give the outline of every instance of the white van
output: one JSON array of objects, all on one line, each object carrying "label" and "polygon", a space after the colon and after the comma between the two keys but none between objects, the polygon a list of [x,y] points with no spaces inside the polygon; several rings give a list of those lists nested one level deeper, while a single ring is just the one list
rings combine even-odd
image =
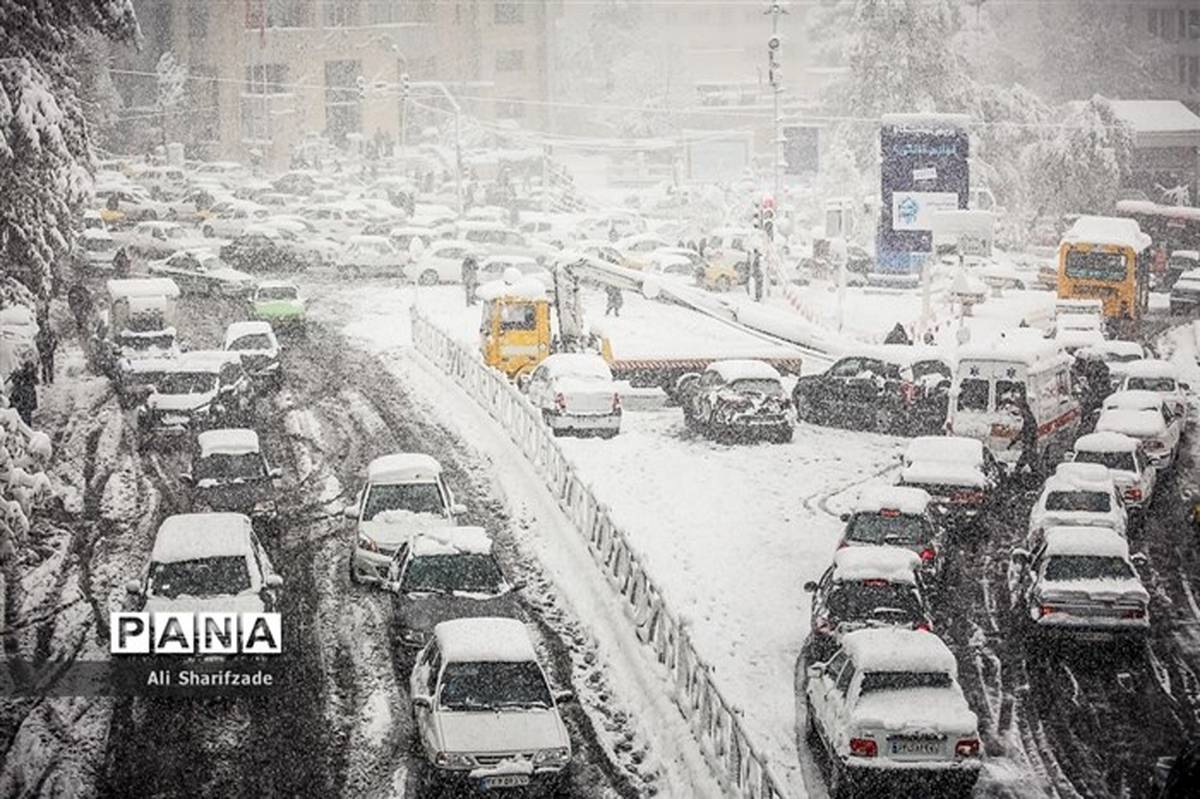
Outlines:
[{"label": "white van", "polygon": [[950,434],[980,439],[990,449],[998,460],[1011,466],[1019,459],[1021,452],[1021,417],[1005,400],[1009,397],[1025,398],[1038,425],[1037,439],[1039,463],[1055,463],[1069,450],[1079,428],[1081,409],[1071,390],[1070,360],[1053,341],[1043,340],[1037,332],[1011,331],[984,345],[960,349],[952,387],[948,425]]}]

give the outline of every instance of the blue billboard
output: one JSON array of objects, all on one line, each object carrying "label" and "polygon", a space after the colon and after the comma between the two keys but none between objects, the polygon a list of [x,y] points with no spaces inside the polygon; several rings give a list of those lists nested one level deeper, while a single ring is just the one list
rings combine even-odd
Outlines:
[{"label": "blue billboard", "polygon": [[933,248],[931,218],[939,210],[967,209],[969,196],[969,140],[966,116],[946,114],[891,114],[881,118],[880,150],[881,154],[881,209],[876,244],[876,271],[883,277],[916,279]]}]

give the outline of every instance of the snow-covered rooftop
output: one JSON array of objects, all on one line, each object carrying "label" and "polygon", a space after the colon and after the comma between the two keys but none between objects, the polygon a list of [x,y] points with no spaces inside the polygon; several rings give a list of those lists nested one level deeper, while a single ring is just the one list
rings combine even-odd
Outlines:
[{"label": "snow-covered rooftop", "polygon": [[715,372],[727,383],[742,380],[770,380],[777,381],[781,379],[779,372],[771,365],[763,361],[751,359],[728,359],[714,362],[708,366],[708,370]]},{"label": "snow-covered rooftop", "polygon": [[225,341],[227,346],[232,342],[244,336],[251,335],[265,335],[274,338],[270,323],[263,321],[237,321],[229,324],[226,330]]},{"label": "snow-covered rooftop", "polygon": [[612,380],[611,371],[607,363],[600,355],[588,353],[557,353],[549,356],[543,360],[539,366],[546,369],[552,377],[568,376],[588,376]]},{"label": "snow-covered rooftop", "polygon": [[241,357],[240,353],[221,350],[195,350],[182,353],[174,362],[173,371],[184,372],[206,372],[217,373],[226,364],[232,362],[240,362]]},{"label": "snow-covered rooftop", "polygon": [[1140,438],[1154,437],[1164,434],[1166,427],[1161,412],[1157,411],[1118,409],[1105,409],[1101,414],[1096,425],[1096,431],[1113,431]]},{"label": "snow-covered rooftop", "polygon": [[1177,378],[1177,369],[1174,363],[1165,360],[1155,359],[1144,359],[1126,364],[1125,373],[1132,377],[1155,378]]},{"label": "snow-covered rooftop", "polygon": [[242,428],[230,428],[204,431],[197,436],[201,457],[208,457],[214,454],[226,454],[235,455],[259,452],[259,439],[257,434],[254,430]]},{"label": "snow-covered rooftop", "polygon": [[933,485],[945,485],[976,488],[983,488],[986,484],[986,479],[979,467],[965,462],[937,460],[918,461],[904,467],[901,473],[901,480],[906,484]]},{"label": "snow-covered rooftop", "polygon": [[853,631],[843,637],[843,646],[860,672],[900,672],[943,673],[957,675],[957,664],[953,654],[939,637],[929,632],[898,629],[870,629]]},{"label": "snow-covered rooftop", "polygon": [[[1105,340],[1080,349],[1076,353],[1076,357],[1099,357],[1103,359],[1107,356],[1125,357],[1132,356],[1141,357],[1144,353],[1144,349],[1140,343],[1132,341],[1120,340]],[[1121,368],[1126,368],[1127,364]]]},{"label": "snow-covered rooftop", "polygon": [[217,557],[243,555],[251,551],[250,537],[251,523],[248,517],[235,513],[194,513],[169,516],[160,525],[151,554],[152,562],[167,563]]},{"label": "snow-covered rooftop", "polygon": [[1129,554],[1127,541],[1121,535],[1107,527],[1062,526],[1049,528],[1045,533],[1046,555],[1089,555],[1127,558]]},{"label": "snow-covered rooftop", "polygon": [[1149,235],[1141,231],[1140,227],[1135,220],[1122,217],[1080,216],[1062,238],[1062,244],[1098,244],[1132,248],[1136,253],[1150,246],[1152,240]]},{"label": "snow-covered rooftop", "polygon": [[137,278],[135,279],[115,279],[107,281],[106,286],[109,296],[114,299],[125,298],[168,297],[177,298],[180,294],[179,287],[171,278]]},{"label": "snow-covered rooftop", "polygon": [[1027,369],[1036,369],[1049,368],[1068,361],[1057,342],[1042,338],[1040,332],[1031,329],[1030,333],[1014,330],[1001,332],[989,341],[961,348],[957,353],[960,367],[970,361],[998,362],[1024,365]]},{"label": "snow-covered rooftop", "polygon": [[1111,100],[1110,104],[1117,117],[1129,124],[1134,133],[1136,147],[1200,147],[1200,117],[1191,111],[1181,102],[1173,100]]},{"label": "snow-covered rooftop", "polygon": [[1074,445],[1075,452],[1093,452],[1097,453],[1114,452],[1131,452],[1141,445],[1139,441],[1121,433],[1109,431],[1103,431],[1087,434],[1077,439]]},{"label": "snow-covered rooftop", "polygon": [[368,480],[373,483],[394,483],[418,481],[426,482],[434,480],[441,472],[441,465],[433,457],[420,453],[395,453],[375,458],[368,466]]},{"label": "snow-covered rooftop", "polygon": [[433,630],[444,662],[524,662],[537,660],[529,634],[521,622],[513,618],[464,618],[439,623]]},{"label": "snow-covered rooftop", "polygon": [[472,554],[486,555],[491,553],[493,542],[483,527],[459,526],[428,529],[424,530],[413,539],[412,548],[412,557],[423,557],[441,555]]},{"label": "snow-covered rooftop", "polygon": [[918,515],[925,513],[930,497],[928,493],[918,488],[880,484],[872,484],[864,487],[859,493],[853,505],[853,512],[874,513],[885,510],[893,510],[906,514]]},{"label": "snow-covered rooftop", "polygon": [[921,561],[918,555],[911,550],[892,546],[853,546],[838,550],[834,557],[834,579],[840,581],[885,580],[895,583],[916,584],[915,572],[920,567]]}]

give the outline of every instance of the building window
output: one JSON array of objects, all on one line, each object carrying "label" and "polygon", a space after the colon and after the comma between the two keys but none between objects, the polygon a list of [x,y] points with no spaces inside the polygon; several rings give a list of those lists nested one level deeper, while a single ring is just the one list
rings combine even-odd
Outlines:
[{"label": "building window", "polygon": [[245,67],[245,81],[246,85],[243,90],[246,94],[275,94],[287,92],[288,69],[286,64],[256,64]]},{"label": "building window", "polygon": [[360,62],[356,60],[325,61],[325,94],[326,132],[330,137],[340,140],[348,133],[361,131],[361,100],[357,83],[357,79],[361,72]]},{"label": "building window", "polygon": [[309,0],[267,0],[267,27],[293,28],[306,27],[308,23],[305,6]]},{"label": "building window", "polygon": [[1189,86],[1192,91],[1200,90],[1200,56],[1191,56],[1188,58],[1190,70]]},{"label": "building window", "polygon": [[1187,37],[1191,40],[1195,40],[1200,39],[1200,10],[1194,9],[1188,12],[1188,18]]},{"label": "building window", "polygon": [[523,24],[524,20],[524,10],[521,0],[495,0],[494,5],[494,22],[498,25],[510,25]]},{"label": "building window", "polygon": [[514,50],[497,50],[495,67],[497,72],[519,72],[524,70],[524,51],[518,49]]},{"label": "building window", "polygon": [[359,5],[358,0],[322,0],[323,18],[323,26],[328,27],[345,27],[354,26],[359,23]]}]

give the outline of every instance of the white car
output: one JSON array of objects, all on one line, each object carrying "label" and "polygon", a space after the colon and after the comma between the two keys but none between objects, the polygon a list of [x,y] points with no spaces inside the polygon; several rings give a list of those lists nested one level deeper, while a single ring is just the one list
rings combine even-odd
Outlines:
[{"label": "white car", "polygon": [[761,232],[751,228],[720,228],[715,230],[706,238],[702,255],[711,264],[731,269],[735,269],[748,265],[751,252],[761,239]]},{"label": "white car", "polygon": [[194,350],[159,362],[153,390],[137,410],[136,419],[140,446],[155,438],[193,434],[197,430],[214,427],[231,427],[247,418],[253,407],[250,380],[242,366],[240,355],[222,350],[210,351]]},{"label": "white car", "polygon": [[622,414],[621,397],[608,365],[600,355],[581,353],[556,353],[542,360],[531,374],[524,387],[531,403],[540,410],[546,423],[557,436],[565,432],[594,433],[603,438],[611,438],[619,433]]},{"label": "white car", "polygon": [[[388,232],[388,237],[399,255],[401,264],[407,264],[411,258],[412,250],[422,251],[432,243],[437,237],[430,228],[409,225],[394,227]],[[412,247],[414,240],[419,242],[416,248]]]},{"label": "white car", "polygon": [[1076,351],[1075,355],[1077,359],[1084,358],[1095,358],[1104,361],[1109,371],[1114,389],[1118,388],[1126,376],[1129,364],[1145,359],[1146,355],[1144,347],[1138,342],[1119,340],[1107,340],[1083,347]]},{"label": "white car", "polygon": [[706,267],[705,259],[698,254],[685,248],[671,247],[665,247],[653,251],[648,255],[649,264],[645,267],[647,271],[666,276],[679,278],[693,283],[696,279],[698,274],[702,274]]},{"label": "white car", "polygon": [[1044,542],[1033,550],[1017,549],[1013,550],[1009,576],[1010,591],[1015,607],[1035,634],[1069,636],[1084,642],[1130,639],[1137,644],[1150,632],[1149,595],[1138,574],[1135,564],[1145,564],[1141,554],[1130,555],[1127,541],[1112,531],[1073,527],[1057,527],[1047,531]]},{"label": "white car", "polygon": [[419,654],[409,680],[418,743],[424,756],[423,783],[429,787],[447,787],[456,795],[474,788],[489,790],[533,786],[562,796],[572,752],[570,739],[557,704],[570,699],[572,693],[552,691],[524,624],[514,619],[481,617],[446,621],[434,626],[432,639]]},{"label": "white car", "polygon": [[675,246],[672,242],[653,234],[640,234],[618,240],[613,246],[622,253],[628,267],[636,269],[644,269],[650,266],[654,260],[652,254],[657,250]]},{"label": "white car", "polygon": [[535,259],[525,256],[500,255],[483,258],[479,264],[479,279],[481,283],[491,280],[502,280],[508,269],[514,269],[524,277],[533,277],[540,281],[547,290],[553,290],[553,274]]},{"label": "white car", "polygon": [[243,367],[252,379],[265,380],[277,387],[282,383],[282,368],[280,347],[270,323],[266,321],[241,321],[230,323],[226,331],[223,349],[240,354]]},{"label": "white car", "polygon": [[214,295],[240,297],[249,296],[255,289],[255,279],[249,274],[225,265],[216,253],[206,250],[184,250],[176,253],[161,261],[151,262],[148,267],[149,274],[174,279],[183,294]]},{"label": "white car", "polygon": [[127,248],[132,256],[153,259],[165,258],[178,251],[208,246],[209,242],[175,222],[152,220],[138,223],[132,230],[120,235],[118,241]]},{"label": "white car", "polygon": [[455,504],[451,492],[444,482],[440,464],[430,456],[417,453],[396,453],[374,459],[368,466],[366,482],[355,501],[344,509],[343,514],[357,524],[349,573],[352,581],[384,584],[388,579],[393,557],[399,548],[407,545],[414,535],[430,528],[453,526],[455,516],[465,512],[465,507]]},{"label": "white car", "polygon": [[1097,432],[1080,437],[1075,443],[1073,452],[1068,455],[1073,462],[1097,464],[1107,467],[1114,482],[1120,491],[1127,507],[1131,510],[1141,510],[1149,506],[1157,480],[1157,470],[1149,460],[1140,441],[1125,435],[1113,432]]},{"label": "white car", "polygon": [[245,515],[233,513],[174,514],[164,519],[157,532],[148,565],[141,579],[128,581],[125,589],[134,599],[134,609],[143,612],[270,612],[278,609],[278,591],[284,580],[275,573],[268,556],[253,532],[251,520]]},{"label": "white car", "polygon": [[221,238],[232,239],[241,234],[247,225],[265,221],[273,213],[270,208],[251,201],[235,199],[229,199],[215,203],[210,210],[212,214],[201,222],[201,231],[206,238]]},{"label": "white car", "polygon": [[543,259],[555,253],[554,247],[527,238],[521,233],[501,223],[482,221],[462,221],[456,225],[456,236],[473,246],[476,251],[488,255],[513,255]]},{"label": "white car", "polygon": [[337,261],[338,273],[359,275],[364,273],[383,274],[395,273],[400,269],[402,260],[398,251],[386,236],[357,235],[350,238]]},{"label": "white car", "polygon": [[1045,481],[1040,495],[1030,512],[1028,541],[1031,548],[1039,545],[1046,530],[1052,527],[1068,525],[1077,526],[1107,527],[1122,536],[1126,535],[1128,519],[1122,498],[1108,469],[1104,465],[1089,463],[1062,463]]},{"label": "white car", "polygon": [[107,272],[111,272],[114,267],[114,258],[119,248],[118,244],[114,237],[104,228],[86,228],[80,236],[78,241],[80,262],[89,270]]},{"label": "white car", "polygon": [[1101,320],[1093,316],[1082,314],[1063,314],[1056,319],[1055,334],[1055,341],[1070,354],[1081,348],[1102,345],[1105,339]]},{"label": "white car", "polygon": [[920,436],[913,439],[900,457],[901,469],[899,484],[924,490],[932,499],[929,509],[935,518],[949,526],[967,525],[977,520],[988,505],[1001,479],[1001,468],[989,449],[977,439],[960,436]]},{"label": "white car", "polygon": [[805,689],[808,742],[825,750],[830,763],[829,796],[884,796],[890,793],[883,783],[890,777],[918,777],[925,796],[967,793],[977,780],[983,763],[977,715],[969,708],[957,678],[957,665],[954,655],[940,638],[930,632],[896,629],[869,629],[846,633],[840,649],[829,660],[808,665]]},{"label": "white car", "polygon": [[1125,368],[1125,378],[1120,387],[1123,390],[1141,390],[1154,391],[1169,403],[1175,414],[1181,418],[1182,423],[1186,425],[1188,410],[1188,392],[1190,387],[1178,379],[1177,369],[1172,362],[1154,359],[1145,359],[1129,363]]},{"label": "white car", "polygon": [[415,261],[411,261],[404,266],[403,272],[406,279],[421,285],[434,285],[438,283],[460,283],[462,278],[462,264],[467,255],[477,255],[477,250],[471,243],[453,239],[437,240],[424,250]]},{"label": "white car", "polygon": [[1184,419],[1172,411],[1172,405],[1156,392],[1145,390],[1123,390],[1114,393],[1105,398],[1102,410],[1096,424],[1096,430],[1123,433],[1142,440],[1149,458],[1161,470],[1168,469],[1175,463],[1184,426]]}]

